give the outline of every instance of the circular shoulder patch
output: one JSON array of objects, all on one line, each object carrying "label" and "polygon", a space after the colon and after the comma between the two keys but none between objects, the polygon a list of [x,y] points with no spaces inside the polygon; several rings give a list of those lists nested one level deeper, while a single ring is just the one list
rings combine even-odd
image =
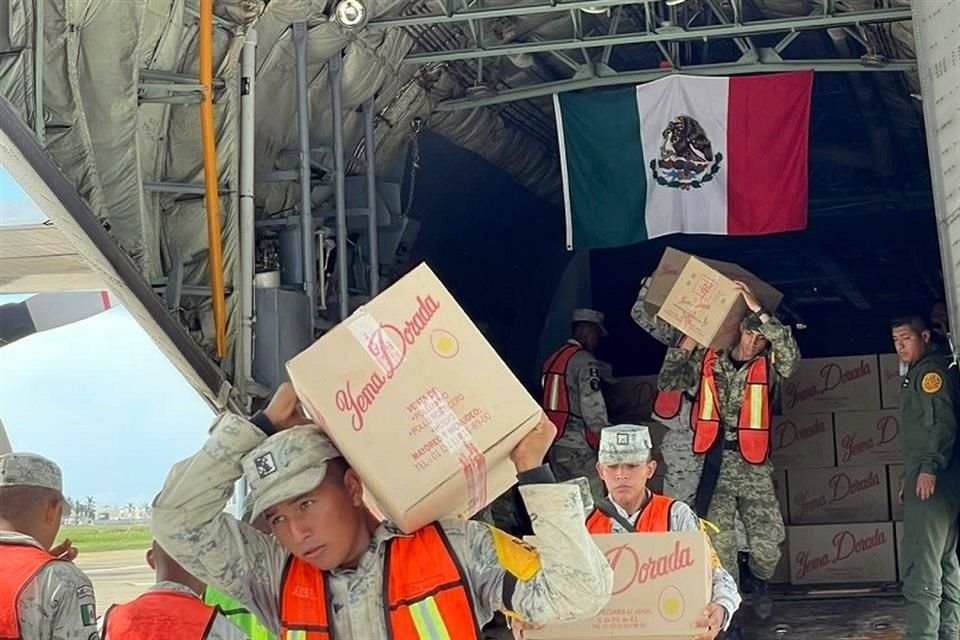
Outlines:
[{"label": "circular shoulder patch", "polygon": [[943,380],[940,374],[935,372],[931,372],[924,375],[921,381],[921,387],[923,391],[929,394],[934,394],[940,391],[943,385]]}]

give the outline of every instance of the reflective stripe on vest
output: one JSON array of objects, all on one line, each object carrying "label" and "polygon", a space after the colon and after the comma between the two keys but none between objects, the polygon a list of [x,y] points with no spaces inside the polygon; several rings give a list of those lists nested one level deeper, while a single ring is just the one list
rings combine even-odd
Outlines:
[{"label": "reflective stripe on vest", "polygon": [[[394,538],[387,543],[384,562],[383,594],[386,626],[389,640],[479,640],[480,634],[465,574],[439,525],[435,523],[421,529],[411,536]],[[304,561],[290,557],[281,582],[281,640],[331,640],[335,637],[332,633],[328,583],[323,572]]]},{"label": "reflective stripe on vest", "polygon": [[[671,498],[657,494],[651,494],[651,499],[644,507],[635,524],[635,532],[670,532],[670,510],[675,501]],[[614,519],[597,509],[594,509],[587,519],[586,526],[590,534],[609,534],[613,532]]]},{"label": "reflective stripe on vest", "polygon": [[0,579],[0,640],[17,640],[21,639],[18,614],[18,602],[23,590],[46,565],[55,559],[49,553],[32,545],[16,543],[0,543],[0,567],[2,567],[2,579]]},{"label": "reflective stripe on vest", "polygon": [[[755,359],[748,365],[747,378],[737,426],[737,437],[741,455],[748,463],[761,464],[768,458],[770,447],[769,360],[764,355]],[[697,454],[706,454],[721,435],[721,422],[719,401],[714,368],[719,355],[712,348],[704,354],[700,386],[697,400],[693,408],[692,427],[694,431],[693,452]]]},{"label": "reflective stripe on vest", "polygon": [[103,640],[165,640],[173,638],[180,640],[202,640],[207,638],[218,612],[217,608],[204,603],[196,596],[175,591],[164,590],[148,591],[129,603],[113,606],[106,612],[103,625]]},{"label": "reflective stripe on vest", "polygon": [[547,416],[557,428],[556,442],[564,435],[569,417],[571,416],[570,401],[567,384],[567,368],[570,361],[582,348],[578,345],[566,344],[549,357],[544,364],[541,381],[543,390],[542,405]]}]

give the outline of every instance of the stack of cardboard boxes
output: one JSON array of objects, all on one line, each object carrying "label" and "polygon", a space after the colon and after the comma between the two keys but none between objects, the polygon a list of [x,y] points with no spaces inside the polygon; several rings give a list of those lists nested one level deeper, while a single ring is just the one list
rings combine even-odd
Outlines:
[{"label": "stack of cardboard boxes", "polygon": [[894,354],[804,359],[798,372],[781,386],[781,413],[773,419],[772,458],[777,470],[775,478],[782,510],[788,526],[783,559],[773,582],[800,584],[895,582],[898,576],[897,548],[902,516],[898,498],[902,458],[899,406],[900,379],[898,360]]}]

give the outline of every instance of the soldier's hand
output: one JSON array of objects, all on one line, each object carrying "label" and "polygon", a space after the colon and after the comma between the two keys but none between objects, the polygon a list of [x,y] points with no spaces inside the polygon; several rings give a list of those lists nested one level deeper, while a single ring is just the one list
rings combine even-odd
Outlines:
[{"label": "soldier's hand", "polygon": [[557,428],[545,414],[541,413],[541,418],[537,426],[516,445],[510,455],[518,473],[533,469],[543,464],[544,457],[556,437]]},{"label": "soldier's hand", "polygon": [[936,484],[936,476],[928,473],[920,473],[918,476],[916,486],[916,495],[921,501],[925,501],[934,495]]},{"label": "soldier's hand", "polygon": [[306,415],[291,383],[282,383],[265,409],[264,413],[278,431],[290,428],[299,425],[309,424],[312,422]]},{"label": "soldier's hand", "polygon": [[751,311],[755,313],[761,310],[762,306],[758,299],[747,284],[741,281],[734,281],[735,287],[742,295],[747,306]]},{"label": "soldier's hand", "polygon": [[530,629],[542,629],[544,625],[524,621],[514,618],[510,620],[510,628],[513,634],[514,640],[523,640],[524,636],[524,631]]},{"label": "soldier's hand", "polygon": [[696,341],[688,336],[684,336],[679,346],[683,349],[690,352],[694,351],[698,345]]},{"label": "soldier's hand", "polygon": [[69,539],[65,539],[61,544],[51,548],[49,551],[50,555],[59,560],[73,562],[79,554],[78,550],[72,545],[72,541]]},{"label": "soldier's hand", "polygon": [[695,622],[693,627],[707,630],[693,636],[693,640],[714,640],[721,631],[726,615],[726,610],[721,606],[715,603],[709,603],[700,616]]}]

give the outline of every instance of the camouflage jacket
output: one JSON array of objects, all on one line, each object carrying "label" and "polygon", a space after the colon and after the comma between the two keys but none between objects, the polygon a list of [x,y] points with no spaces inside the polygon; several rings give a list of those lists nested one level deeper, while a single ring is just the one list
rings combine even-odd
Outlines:
[{"label": "camouflage jacket", "polygon": [[[201,451],[174,466],[153,505],[152,528],[157,541],[190,573],[242,603],[273,633],[280,634],[278,602],[285,566],[290,555],[271,535],[264,534],[223,511],[241,473],[241,457],[258,446],[266,437],[257,427],[237,415],[227,414],[219,417]],[[440,522],[466,575],[480,626],[489,621],[496,610],[509,610],[522,619],[537,623],[574,620],[594,616],[608,601],[612,588],[612,569],[585,529],[580,488],[569,484],[529,484],[519,487],[539,541],[535,553],[537,568],[530,575],[529,553],[509,550],[520,543],[501,531],[477,521],[448,520]],[[356,569],[334,569],[327,574],[332,608],[332,635],[340,640],[386,638],[384,607],[384,556],[389,539],[405,535],[388,523],[383,523],[375,532]],[[512,563],[522,555],[527,563],[521,570]]]},{"label": "camouflage jacket", "polygon": [[[718,350],[718,356],[714,368],[721,420],[726,429],[726,439],[736,439],[735,427],[738,423],[749,367],[745,365],[739,368],[731,361],[730,350]],[[668,391],[682,390],[694,396],[699,388],[703,360],[707,350],[701,346],[691,351],[678,347],[668,349],[658,380],[658,389]],[[780,379],[792,376],[798,370],[800,359],[799,349],[790,329],[772,316],[767,322],[760,327],[760,332],[770,341],[770,349],[766,352],[771,362],[771,389],[779,384]]]},{"label": "camouflage jacket", "polygon": [[[31,640],[97,640],[98,636],[94,589],[88,577],[71,562],[55,560],[49,563],[27,583],[21,592],[16,607],[22,637]],[[20,533],[0,531],[0,544],[28,545],[43,549],[41,545],[31,537]],[[0,603],[3,608],[14,603]]]}]

